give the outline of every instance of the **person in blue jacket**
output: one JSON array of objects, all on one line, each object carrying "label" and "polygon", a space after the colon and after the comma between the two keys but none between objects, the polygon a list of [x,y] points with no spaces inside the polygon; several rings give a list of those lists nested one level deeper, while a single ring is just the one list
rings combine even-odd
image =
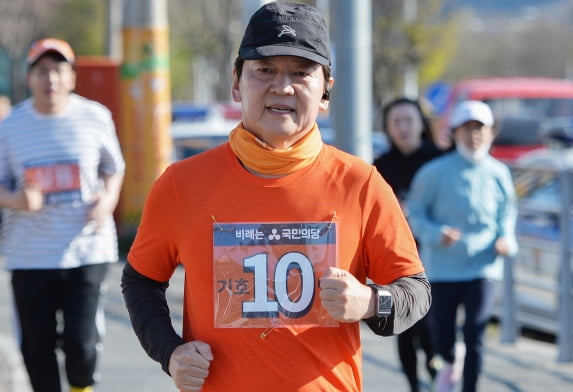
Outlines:
[{"label": "person in blue jacket", "polygon": [[[486,326],[491,317],[495,292],[494,280],[502,280],[503,268],[503,258],[514,255],[517,251],[515,232],[517,210],[513,183],[509,168],[488,153],[495,137],[493,114],[488,105],[479,101],[463,101],[456,106],[449,124],[454,136],[455,147],[453,151],[426,164],[418,171],[413,180],[408,200],[409,222],[415,236],[420,243],[421,257],[424,262],[430,282],[433,300],[429,315],[434,348],[445,363],[436,378],[436,392],[453,391],[463,374],[463,392],[475,391],[483,361],[483,342]],[[457,326],[457,312],[460,305],[464,308],[463,338],[465,345],[465,359],[462,345],[456,344]]]}]

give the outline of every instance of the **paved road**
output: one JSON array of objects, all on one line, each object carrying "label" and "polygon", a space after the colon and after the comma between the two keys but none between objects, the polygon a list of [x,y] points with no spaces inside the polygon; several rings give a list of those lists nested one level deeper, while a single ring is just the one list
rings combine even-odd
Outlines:
[{"label": "paved road", "polygon": [[[557,363],[557,349],[554,344],[523,338],[511,345],[500,345],[497,328],[493,325],[488,333],[484,373],[481,378],[480,391],[495,392],[535,392],[540,391],[563,392],[573,391],[573,363]],[[112,267],[108,282],[109,290],[106,296],[107,329],[99,369],[101,380],[97,387],[97,392],[123,392],[128,391],[149,392],[165,392],[176,391],[171,382],[156,363],[148,359],[139,345],[131,329],[119,288],[119,282],[122,265],[118,264]],[[363,328],[365,392],[388,391],[393,392],[408,391],[405,379],[401,373],[397,357],[395,338],[382,338],[375,335]],[[11,325],[11,304],[7,272],[0,272],[0,392],[30,392],[13,337]],[[175,325],[179,325],[181,320],[182,285],[183,281],[182,274],[177,272],[168,291]],[[427,380],[425,372],[421,369],[420,374]],[[425,391],[431,390],[426,382]]]}]

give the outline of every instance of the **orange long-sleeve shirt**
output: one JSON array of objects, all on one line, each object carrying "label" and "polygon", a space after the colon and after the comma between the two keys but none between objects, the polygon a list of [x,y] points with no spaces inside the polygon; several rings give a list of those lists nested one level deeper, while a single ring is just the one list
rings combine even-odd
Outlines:
[{"label": "orange long-sleeve shirt", "polygon": [[[357,158],[326,145],[315,161],[308,167],[281,178],[262,178],[251,174],[242,167],[227,143],[214,149],[174,164],[158,179],[148,197],[139,229],[128,258],[130,263],[139,273],[158,281],[168,281],[178,264],[182,264],[186,270],[183,330],[184,340],[201,340],[211,345],[214,357],[203,391],[360,391],[362,383],[359,323],[340,323],[335,326],[297,326],[296,320],[284,329],[280,324],[262,339],[261,334],[266,328],[254,326],[248,322],[238,327],[222,327],[215,320],[220,310],[216,303],[220,290],[214,271],[218,274],[220,247],[213,237],[218,225],[286,222],[290,223],[335,222],[336,228],[334,265],[351,272],[363,283],[368,278],[380,284],[388,284],[401,277],[423,272],[412,235],[391,189],[372,166]],[[321,306],[316,293],[312,309]],[[318,270],[315,279],[321,277]]]}]

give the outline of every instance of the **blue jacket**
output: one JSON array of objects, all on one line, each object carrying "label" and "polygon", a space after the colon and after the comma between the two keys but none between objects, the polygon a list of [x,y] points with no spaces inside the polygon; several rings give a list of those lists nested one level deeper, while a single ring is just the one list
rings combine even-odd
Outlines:
[{"label": "blue jacket", "polygon": [[[489,155],[477,163],[472,163],[455,151],[431,161],[422,167],[414,177],[408,200],[409,223],[416,238],[420,241],[421,257],[431,282],[466,281],[481,278],[500,280],[503,276],[503,257],[497,255],[494,249],[495,240],[505,236],[512,256],[517,252],[517,242],[515,232],[517,210],[514,187],[509,168]],[[442,230],[447,226],[456,227],[462,231],[462,238],[449,248],[440,245]]]}]

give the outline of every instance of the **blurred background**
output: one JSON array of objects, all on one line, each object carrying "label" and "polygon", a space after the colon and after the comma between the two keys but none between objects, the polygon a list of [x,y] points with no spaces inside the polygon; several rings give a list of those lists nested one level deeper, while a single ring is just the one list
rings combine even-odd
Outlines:
[{"label": "blurred background", "polygon": [[[372,30],[373,108],[379,108],[383,102],[404,92],[406,67],[416,67],[416,84],[421,95],[437,82],[452,83],[462,78],[480,76],[539,76],[568,78],[573,72],[573,0],[372,0]],[[16,103],[27,95],[23,80],[25,54],[31,42],[40,37],[55,36],[69,41],[79,55],[102,55],[121,56],[121,44],[118,34],[121,22],[122,0],[22,0],[0,2],[0,94],[8,94]],[[243,10],[246,0],[168,0],[169,46],[170,74],[173,100],[203,103],[229,100],[230,70],[240,40],[245,18]],[[306,2],[327,10],[330,2],[318,0]]]},{"label": "blurred background", "polygon": [[[370,161],[388,148],[381,126],[381,106],[397,96],[419,97],[434,122],[437,143],[448,132],[443,126],[455,101],[470,98],[484,100],[492,106],[502,132],[492,153],[512,166],[520,205],[519,235],[521,250],[514,263],[508,265],[505,294],[500,295],[497,316],[505,319],[504,340],[514,340],[517,326],[526,326],[559,338],[559,360],[573,362],[573,319],[571,245],[573,240],[572,187],[573,148],[573,55],[573,0],[331,0],[302,1],[316,6],[329,21],[333,40],[335,93],[333,114],[318,119],[325,140],[351,152],[356,140],[345,140],[336,128],[362,134],[362,142],[371,150],[359,155]],[[0,92],[17,104],[27,97],[25,56],[32,41],[49,36],[67,40],[78,54],[78,93],[106,104],[112,110],[128,166],[117,218],[127,249],[136,228],[148,189],[169,162],[190,156],[225,141],[230,130],[241,120],[240,108],[230,101],[231,69],[248,16],[264,1],[240,0],[0,0]],[[347,55],[341,42],[346,35],[359,35],[357,54],[366,56],[362,59]],[[352,29],[343,30],[346,9],[363,11]],[[349,76],[347,57],[364,64]],[[351,79],[349,86],[359,91],[353,96],[343,82],[366,73],[366,79]],[[548,156],[547,146],[556,146]]]}]

